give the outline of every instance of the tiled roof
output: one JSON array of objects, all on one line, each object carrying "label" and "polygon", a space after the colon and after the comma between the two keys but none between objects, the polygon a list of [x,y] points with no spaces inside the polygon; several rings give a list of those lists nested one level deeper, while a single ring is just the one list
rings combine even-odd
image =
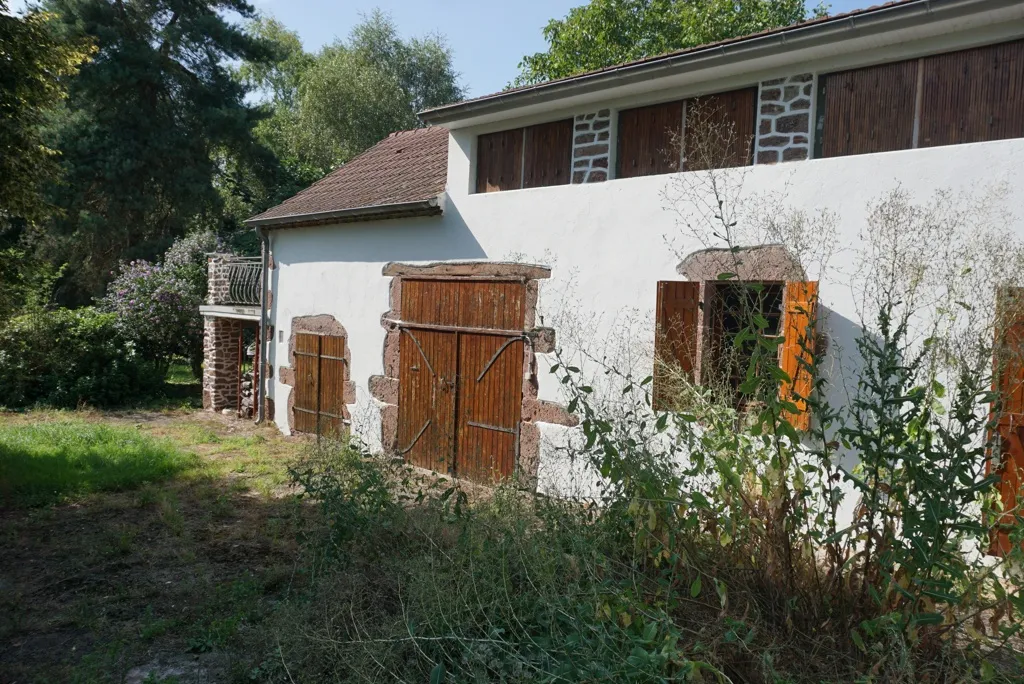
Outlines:
[{"label": "tiled roof", "polygon": [[447,170],[448,130],[442,127],[428,127],[394,133],[348,162],[308,188],[270,209],[248,220],[254,222],[292,217],[298,222],[312,215],[425,201],[437,197],[445,188]]},{"label": "tiled roof", "polygon": [[683,56],[750,40],[803,29],[819,24],[834,23],[851,20],[860,15],[870,14],[896,7],[923,1],[921,0],[895,0],[885,3],[838,14],[806,20],[798,23],[710,43],[651,56],[536,84],[526,85],[508,89],[498,92],[424,110],[419,115],[425,119],[432,119],[431,114],[457,108],[464,105],[501,97],[513,96],[519,93],[551,88],[570,82],[642,65]]}]

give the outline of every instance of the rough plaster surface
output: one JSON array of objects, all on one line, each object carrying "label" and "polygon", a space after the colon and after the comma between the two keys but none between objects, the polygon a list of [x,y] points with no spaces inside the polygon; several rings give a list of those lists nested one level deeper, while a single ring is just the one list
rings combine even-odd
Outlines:
[{"label": "rough plaster surface", "polygon": [[[388,263],[413,265],[524,258],[553,266],[540,284],[536,324],[556,328],[559,347],[572,354],[579,339],[589,342],[597,353],[628,341],[639,378],[651,373],[656,281],[679,279],[679,257],[707,246],[679,227],[681,220],[700,221],[690,202],[672,203],[665,197],[708,172],[694,172],[477,195],[471,193],[469,155],[478,130],[466,129],[451,131],[448,192],[444,216],[297,229],[272,233],[276,268],[271,274],[275,296],[271,318],[283,335],[273,337],[270,360],[280,368],[291,364],[288,355],[289,324],[293,317],[327,313],[344,322],[352,355],[352,376],[358,391],[352,428],[378,448],[384,422],[397,421],[397,415],[369,393],[370,376],[396,377],[397,355],[382,354],[387,336],[398,337],[380,324],[390,302],[398,306],[401,279],[382,275]],[[854,348],[860,327],[853,284],[858,276],[855,259],[871,203],[900,185],[914,203],[926,203],[940,187],[956,193],[1024,187],[1024,140],[1008,140],[718,171],[721,181],[742,186],[741,198],[770,197],[779,207],[812,213],[824,209],[836,214],[835,255],[826,270],[813,263],[805,263],[806,279],[820,281],[823,333],[830,339],[828,387],[842,388],[851,362],[843,354]],[[544,490],[576,475],[577,466],[560,459],[557,447],[576,432],[571,427],[539,422],[538,488]],[[556,376],[547,372],[556,359],[537,347],[532,361],[536,364],[536,399],[566,403]],[[1011,232],[1024,238],[1024,215],[1013,192],[993,201],[994,210],[1009,212]],[[276,422],[287,430],[286,403],[277,395]],[[289,392],[291,388],[276,381],[270,393]]]}]

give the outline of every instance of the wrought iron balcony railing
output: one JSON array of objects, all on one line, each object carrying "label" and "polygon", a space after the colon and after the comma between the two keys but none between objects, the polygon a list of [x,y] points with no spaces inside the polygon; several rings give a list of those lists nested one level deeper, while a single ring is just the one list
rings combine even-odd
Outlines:
[{"label": "wrought iron balcony railing", "polygon": [[236,257],[223,265],[227,270],[228,287],[226,304],[247,305],[257,306],[260,302],[260,289],[262,276],[261,257]]}]

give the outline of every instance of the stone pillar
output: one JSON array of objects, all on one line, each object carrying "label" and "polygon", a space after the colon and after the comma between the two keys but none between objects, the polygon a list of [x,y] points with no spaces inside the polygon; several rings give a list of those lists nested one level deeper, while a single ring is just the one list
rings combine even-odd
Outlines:
[{"label": "stone pillar", "polygon": [[609,178],[611,116],[609,109],[603,109],[597,112],[575,116],[574,127],[573,166],[572,184],[582,183],[603,182]]},{"label": "stone pillar", "polygon": [[208,316],[204,318],[204,360],[203,383],[203,407],[208,410],[217,411],[227,408],[233,409],[237,408],[238,374],[239,370],[238,355],[238,338],[241,332],[241,322],[235,319]]},{"label": "stone pillar", "polygon": [[228,263],[231,257],[225,254],[218,254],[208,257],[208,284],[207,305],[219,305],[228,303],[229,298],[230,284]]},{"label": "stone pillar", "polygon": [[809,159],[811,155],[811,117],[814,94],[814,74],[800,74],[761,82],[759,90],[759,113],[755,155],[755,163],[760,164]]}]

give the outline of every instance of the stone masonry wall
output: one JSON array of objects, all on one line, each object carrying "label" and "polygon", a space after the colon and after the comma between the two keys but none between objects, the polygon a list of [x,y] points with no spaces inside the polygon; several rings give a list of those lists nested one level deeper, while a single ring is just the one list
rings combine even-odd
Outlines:
[{"label": "stone masonry wall", "polygon": [[203,408],[209,410],[220,411],[226,408],[233,409],[237,408],[238,356],[238,337],[241,332],[241,321],[233,319],[207,316],[204,320],[204,358],[203,383]]},{"label": "stone masonry wall", "polygon": [[761,82],[759,90],[759,111],[758,128],[755,151],[755,163],[761,164],[810,159],[811,153],[811,117],[814,94],[814,74],[800,74]]},{"label": "stone masonry wall", "polygon": [[230,285],[228,264],[230,260],[230,255],[223,255],[219,254],[208,257],[208,285],[207,304],[212,305],[226,304],[229,300]]},{"label": "stone masonry wall", "polygon": [[611,113],[608,108],[600,111],[576,116],[574,122],[573,171],[572,184],[602,182],[609,178]]}]

